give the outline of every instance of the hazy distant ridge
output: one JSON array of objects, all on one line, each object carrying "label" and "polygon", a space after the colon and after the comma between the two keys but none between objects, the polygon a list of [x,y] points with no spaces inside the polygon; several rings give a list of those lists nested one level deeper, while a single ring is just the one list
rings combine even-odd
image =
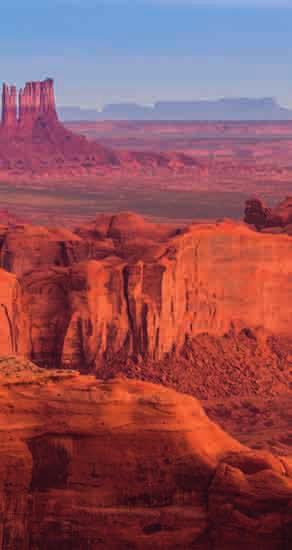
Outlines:
[{"label": "hazy distant ridge", "polygon": [[83,109],[79,107],[59,107],[59,116],[64,121],[68,121],[85,120],[89,121],[100,120],[155,120],[159,121],[168,120],[208,120],[212,121],[219,120],[260,120],[292,120],[292,110],[280,106],[274,98],[262,98],[258,99],[242,98],[234,99],[224,98],[219,100],[185,101],[160,101],[151,106],[145,106],[133,103],[118,103],[105,105],[102,111],[91,109]]}]

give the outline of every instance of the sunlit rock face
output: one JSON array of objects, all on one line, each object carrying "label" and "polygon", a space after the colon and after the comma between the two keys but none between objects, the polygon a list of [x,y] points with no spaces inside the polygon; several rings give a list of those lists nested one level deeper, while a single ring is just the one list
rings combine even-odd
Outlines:
[{"label": "sunlit rock face", "polygon": [[276,458],[266,452],[252,451],[240,444],[209,420],[196,400],[159,386],[119,378],[108,382],[99,382],[92,376],[81,376],[71,371],[49,371],[35,367],[32,363],[9,356],[0,360],[1,436],[0,461],[0,547],[4,549],[57,548],[83,548],[94,549],[100,546],[108,548],[187,548],[224,550],[254,548],[261,545],[269,550],[289,549],[292,541],[291,521],[292,483],[290,461]]},{"label": "sunlit rock face", "polygon": [[290,321],[292,282],[292,241],[289,236],[260,234],[241,224],[232,223],[194,224],[186,228],[152,223],[132,214],[98,216],[96,222],[72,232],[67,230],[19,226],[4,228],[1,234],[0,264],[3,268],[17,275],[22,294],[21,308],[26,321],[27,354],[39,365],[53,367],[63,366],[92,371],[111,358],[141,357],[160,360],[174,353],[179,354],[187,342],[200,334],[221,337],[233,330],[260,330],[267,334],[291,336]]},{"label": "sunlit rock face", "polygon": [[0,354],[19,353],[28,354],[27,321],[24,309],[23,297],[20,285],[14,275],[5,271],[0,268]]}]

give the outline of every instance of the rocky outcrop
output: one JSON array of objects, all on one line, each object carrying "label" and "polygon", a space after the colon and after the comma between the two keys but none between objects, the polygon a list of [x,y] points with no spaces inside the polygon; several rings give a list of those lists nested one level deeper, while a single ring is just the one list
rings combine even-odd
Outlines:
[{"label": "rocky outcrop", "polygon": [[[260,330],[264,333],[291,337],[290,310],[292,259],[292,241],[289,236],[261,235],[240,224],[226,222],[215,224],[195,224],[185,229],[146,223],[143,219],[126,215],[100,217],[95,224],[78,229],[78,234],[67,231],[21,226],[9,229],[2,237],[0,260],[2,267],[17,274],[23,290],[24,307],[30,335],[28,346],[30,357],[39,364],[45,366],[62,366],[94,370],[110,359],[128,357],[160,360],[170,355],[179,354],[188,341],[200,334],[221,337],[232,331]],[[59,359],[56,364],[56,348]]]},{"label": "rocky outcrop", "polygon": [[33,548],[68,548],[92,550],[99,547],[112,548],[195,548],[199,550],[230,550],[262,547],[268,550],[290,549],[292,540],[292,490],[291,467],[288,460],[278,459],[265,452],[252,451],[240,444],[209,420],[196,400],[159,386],[118,378],[109,382],[98,382],[95,378],[74,373],[39,370],[32,364],[10,357],[0,359],[1,433],[0,462],[0,548],[26,550]]},{"label": "rocky outcrop", "polygon": [[38,120],[45,119],[50,119],[51,124],[57,120],[54,90],[54,83],[52,79],[47,79],[41,82],[27,82],[24,88],[19,91],[19,125],[23,128],[31,128]]},{"label": "rocky outcrop", "polygon": [[10,87],[5,84],[3,85],[2,100],[2,128],[12,130],[16,133],[18,126],[23,130],[32,130],[34,124],[42,119],[46,120],[50,119],[51,123],[57,121],[57,117],[54,90],[54,83],[52,79],[45,79],[47,80],[26,83],[25,87],[19,91],[17,106],[17,90],[15,86]]},{"label": "rocky outcrop", "polygon": [[[262,237],[238,225],[196,225],[168,241],[162,254],[151,261],[144,260],[144,249],[141,250],[141,258],[131,263],[123,263],[112,260],[91,263],[84,266],[76,266],[69,276],[79,281],[72,302],[72,308],[82,328],[90,322],[101,338],[86,335],[86,330],[81,330],[84,349],[92,348],[90,342],[94,343],[93,356],[98,356],[112,348],[107,341],[113,330],[113,352],[117,353],[125,349],[129,353],[140,354],[158,359],[174,351],[180,351],[187,339],[204,332],[222,337],[234,324],[240,327],[260,327],[276,334],[290,334],[290,306],[287,297],[291,291],[290,273],[292,269],[292,242],[288,236],[283,240],[268,236]],[[285,269],[279,274],[279,264],[285,262]]]},{"label": "rocky outcrop", "polygon": [[246,201],[245,206],[244,216],[244,220],[247,224],[254,225],[258,228],[264,227],[268,225],[271,219],[271,209],[266,207],[263,202],[258,198],[251,198]]},{"label": "rocky outcrop", "polygon": [[0,353],[26,353],[28,350],[28,344],[24,311],[23,305],[21,288],[15,276],[1,269],[0,270]]},{"label": "rocky outcrop", "polygon": [[17,91],[15,86],[10,87],[3,83],[2,96],[2,125],[5,131],[15,131],[17,124]]},{"label": "rocky outcrop", "polygon": [[292,224],[292,197],[288,196],[276,206],[273,210],[274,217],[281,220],[281,225],[286,226],[288,226]]},{"label": "rocky outcrop", "polygon": [[60,173],[68,171],[74,176],[75,169],[86,173],[86,167],[93,168],[103,164],[109,166],[119,164],[115,153],[94,143],[90,143],[85,138],[72,133],[63,126],[58,119],[55,101],[54,80],[49,78],[43,81],[27,82],[19,92],[17,106],[17,91],[15,86],[3,85],[2,106],[2,123],[0,127],[0,174],[8,174],[12,170],[14,174],[22,176],[28,172],[35,174]]},{"label": "rocky outcrop", "polygon": [[90,257],[91,253],[90,242],[83,240],[77,235],[66,229],[48,229],[44,227],[31,226],[29,225],[16,224],[2,232],[2,240],[0,232],[0,265],[3,269],[16,274],[18,278],[31,271],[44,269],[45,270],[52,266],[66,267]]},{"label": "rocky outcrop", "polygon": [[248,224],[254,225],[258,230],[271,232],[286,233],[291,234],[292,228],[292,197],[286,197],[286,198],[273,208],[267,208],[261,200],[257,198],[246,200],[244,221]]}]

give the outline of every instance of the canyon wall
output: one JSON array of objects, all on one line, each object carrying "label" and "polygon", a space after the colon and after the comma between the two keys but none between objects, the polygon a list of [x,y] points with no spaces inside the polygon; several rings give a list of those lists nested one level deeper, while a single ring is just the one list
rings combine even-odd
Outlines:
[{"label": "canyon wall", "polygon": [[70,290],[68,294],[72,314],[64,342],[63,360],[76,366],[83,361],[76,358],[74,351],[82,349],[91,366],[103,357],[121,353],[148,356],[154,359],[160,359],[167,354],[181,350],[186,340],[202,333],[223,336],[234,326],[240,328],[262,328],[274,334],[291,334],[290,320],[292,289],[292,242],[290,238],[261,237],[241,226],[224,224],[216,226],[194,226],[181,235],[170,240],[161,256],[153,261],[140,260],[129,263],[110,258],[74,266],[68,273]]},{"label": "canyon wall", "polygon": [[63,366],[91,371],[112,358],[142,357],[159,360],[174,352],[179,353],[188,341],[200,334],[223,336],[231,330],[260,329],[269,334],[291,336],[290,322],[292,299],[292,239],[286,235],[263,235],[236,223],[195,224],[185,229],[150,224],[130,215],[107,216],[90,227],[82,228],[75,232],[26,227],[8,230],[3,238],[0,256],[0,266],[17,274],[22,290],[22,307],[26,318],[27,340],[27,354],[39,365],[52,367]]},{"label": "canyon wall", "polygon": [[0,354],[19,353],[27,354],[28,350],[28,335],[22,298],[22,294],[20,286],[15,276],[1,269],[0,270]]},{"label": "canyon wall", "polygon": [[269,550],[289,550],[292,543],[292,471],[289,459],[279,459],[266,452],[253,451],[240,444],[210,420],[196,400],[159,386],[122,379],[99,383],[94,377],[39,369],[27,361],[2,357],[0,361],[1,431],[0,464],[0,547],[4,550],[41,548],[45,550],[61,549],[132,548],[138,549],[165,548],[195,548],[199,550],[244,550],[248,547]]}]

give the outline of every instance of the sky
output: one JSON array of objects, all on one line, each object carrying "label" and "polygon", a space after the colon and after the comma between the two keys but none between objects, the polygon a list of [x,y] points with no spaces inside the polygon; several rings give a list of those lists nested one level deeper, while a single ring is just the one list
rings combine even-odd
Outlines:
[{"label": "sky", "polygon": [[38,80],[49,76],[55,79],[58,104],[100,108],[107,103],[127,101],[148,104],[161,100],[215,99],[221,97],[275,97],[282,105],[292,107],[292,0],[90,0],[1,0],[0,37],[0,80],[21,85],[28,80]]}]

